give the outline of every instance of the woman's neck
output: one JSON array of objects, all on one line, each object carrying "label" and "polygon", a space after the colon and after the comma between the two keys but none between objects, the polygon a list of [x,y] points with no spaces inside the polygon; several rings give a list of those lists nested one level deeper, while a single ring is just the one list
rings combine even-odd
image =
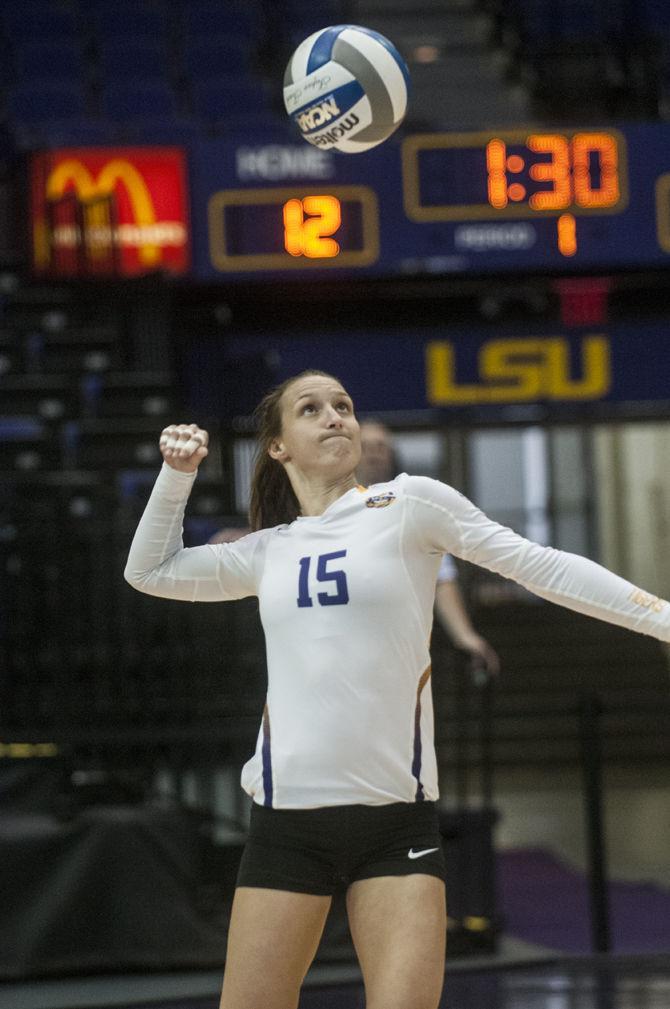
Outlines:
[{"label": "woman's neck", "polygon": [[338,479],[326,481],[322,478],[311,478],[301,473],[294,472],[289,474],[292,485],[300,506],[302,516],[319,516],[332,504],[339,498],[357,485],[355,475],[350,473]]}]

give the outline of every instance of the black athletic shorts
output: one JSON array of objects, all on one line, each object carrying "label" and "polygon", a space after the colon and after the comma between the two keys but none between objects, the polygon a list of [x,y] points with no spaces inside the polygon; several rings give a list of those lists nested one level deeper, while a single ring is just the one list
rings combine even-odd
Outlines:
[{"label": "black athletic shorts", "polygon": [[376,806],[359,804],[302,809],[274,809],[253,802],[248,837],[240,863],[237,879],[237,886],[271,888],[318,895],[329,895],[357,880],[378,876],[425,873],[445,879],[445,863],[435,804],[430,801],[402,802]]}]

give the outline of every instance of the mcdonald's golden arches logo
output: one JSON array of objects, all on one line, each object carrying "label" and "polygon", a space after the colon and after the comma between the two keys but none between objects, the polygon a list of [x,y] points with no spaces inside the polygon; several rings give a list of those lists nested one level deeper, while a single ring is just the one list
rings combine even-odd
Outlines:
[{"label": "mcdonald's golden arches logo", "polygon": [[89,215],[93,243],[114,242],[118,253],[119,272],[124,275],[136,275],[161,268],[173,273],[185,273],[190,265],[188,210],[185,155],[181,149],[172,147],[122,148],[64,149],[35,155],[32,164],[32,205],[31,210],[34,262],[37,270],[46,268],[52,260],[53,253],[73,247],[81,240],[80,229],[71,217],[54,222],[48,211],[69,196],[85,206],[107,196],[113,203],[113,220],[100,215]]}]

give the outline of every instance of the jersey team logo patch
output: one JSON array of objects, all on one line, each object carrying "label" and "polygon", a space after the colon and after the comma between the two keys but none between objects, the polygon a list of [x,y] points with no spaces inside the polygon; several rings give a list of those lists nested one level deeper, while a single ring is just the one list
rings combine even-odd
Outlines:
[{"label": "jersey team logo patch", "polygon": [[391,504],[396,498],[395,494],[390,491],[378,495],[372,496],[366,499],[365,503],[367,508],[384,508]]}]

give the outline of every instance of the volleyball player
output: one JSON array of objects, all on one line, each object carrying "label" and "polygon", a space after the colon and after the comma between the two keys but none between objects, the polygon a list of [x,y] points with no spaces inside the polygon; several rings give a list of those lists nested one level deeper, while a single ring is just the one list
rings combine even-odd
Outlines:
[{"label": "volleyball player", "polygon": [[[500,669],[499,656],[487,640],[478,633],[472,623],[458,584],[458,573],[455,565],[449,554],[444,554],[438,571],[435,598],[435,611],[442,626],[456,647],[468,653],[470,657],[470,666],[477,682],[485,682],[488,678],[498,676]],[[391,480],[401,469],[390,429],[380,422],[375,420],[365,420],[360,423],[361,458],[356,475],[359,482],[366,486]]]},{"label": "volleyball player", "polygon": [[[435,611],[442,626],[455,646],[470,655],[470,668],[476,683],[483,683],[499,674],[500,668],[499,656],[487,640],[478,633],[472,623],[458,584],[458,572],[450,555],[444,554],[437,576],[435,598]],[[357,481],[366,486],[389,481],[401,471],[391,432],[385,425],[378,421],[365,420],[360,423],[361,458],[356,474]],[[216,531],[207,542],[214,543],[233,542],[249,532],[249,528],[227,527]]]},{"label": "volleyball player", "polygon": [[588,614],[670,642],[670,606],[585,558],[535,544],[490,520],[457,491],[435,480],[403,474],[369,491],[355,482],[360,456],[360,431],[349,396],[335,377],[310,370],[284,383],[262,400],[259,411],[259,455],[252,486],[250,521],[254,532],[234,542],[183,549],[181,535],[184,510],[198,466],[207,454],[207,434],[195,425],[170,425],[161,435],[160,446],[165,460],[131,545],[125,575],[130,584],[150,594],[192,601],[219,601],[257,594],[266,638],[269,688],[255,753],[242,770],[242,785],[253,800],[248,839],[242,856],[230,920],[221,1009],[296,1009],[302,981],[315,955],[335,888],[345,886],[348,917],[365,984],[367,1009],[437,1009],[445,964],[446,913],[444,867],[435,803],[438,798],[428,651],[436,574],[446,551],[512,578],[542,597]]}]

